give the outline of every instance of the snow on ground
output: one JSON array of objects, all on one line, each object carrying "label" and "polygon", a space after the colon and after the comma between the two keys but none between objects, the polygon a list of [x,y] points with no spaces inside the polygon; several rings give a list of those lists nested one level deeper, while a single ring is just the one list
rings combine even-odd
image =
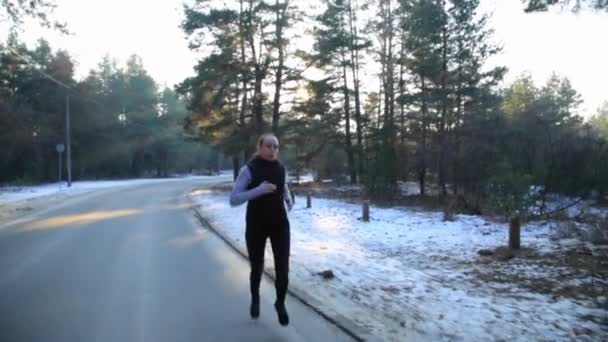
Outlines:
[{"label": "snow on ground", "polygon": [[407,196],[418,195],[420,192],[420,188],[419,183],[410,181],[408,182],[403,182],[401,181],[397,183],[401,192],[402,196]]},{"label": "snow on ground", "polygon": [[[411,196],[420,194],[420,186],[418,182],[410,181],[405,182],[403,181],[398,181],[397,184],[402,196]],[[439,194],[439,190],[437,186],[433,184],[427,184],[425,188],[425,194],[433,196]]]},{"label": "snow on ground", "polygon": [[[599,208],[593,207],[594,201],[588,200],[582,200],[578,198],[573,198],[561,195],[551,194],[547,196],[547,201],[545,204],[545,212],[549,212],[559,210],[565,208],[565,212],[568,217],[575,217],[585,213],[603,217],[604,218],[608,218],[608,209],[604,208]],[[539,208],[543,205],[540,201],[537,204],[538,208],[533,212],[537,213]]]},{"label": "snow on ground", "polygon": [[309,172],[299,175],[299,178],[293,171],[288,175],[290,181],[297,184],[309,183],[314,181],[313,174]]},{"label": "snow on ground", "polygon": [[[606,309],[606,295],[597,298],[581,296],[573,298],[532,290],[537,279],[551,279],[553,286],[564,288],[584,284],[604,293],[608,285],[605,279],[571,272],[559,265],[546,265],[516,258],[506,262],[489,262],[477,254],[477,250],[507,245],[508,226],[473,216],[457,215],[455,222],[444,222],[442,212],[428,212],[404,208],[387,209],[371,208],[372,222],[360,222],[361,207],[336,200],[313,198],[313,209],[305,209],[305,198],[296,197],[296,207],[290,213],[292,240],[290,284],[306,291],[325,305],[324,310],[341,314],[368,329],[381,340],[391,341],[418,340],[480,341],[493,340],[606,340],[608,336]],[[245,205],[235,208],[229,206],[227,192],[204,191],[196,196],[204,216],[215,226],[245,249],[244,230]],[[522,227],[522,244],[540,255],[550,255],[577,241],[551,239],[553,226],[547,223],[533,223]],[[327,281],[316,274],[325,270],[332,270],[336,277]],[[272,269],[272,252],[267,245],[266,268]]]},{"label": "snow on ground", "polygon": [[[72,182],[72,186],[68,187],[66,182],[56,183],[51,183],[34,186],[0,186],[0,204],[21,201],[44,196],[59,194],[76,194],[90,191],[100,189],[153,183],[187,179],[205,179],[217,176],[183,176],[185,177],[173,178],[132,179],[128,180],[100,181],[76,181]],[[223,172],[219,176],[226,176],[231,175],[231,173]]]}]

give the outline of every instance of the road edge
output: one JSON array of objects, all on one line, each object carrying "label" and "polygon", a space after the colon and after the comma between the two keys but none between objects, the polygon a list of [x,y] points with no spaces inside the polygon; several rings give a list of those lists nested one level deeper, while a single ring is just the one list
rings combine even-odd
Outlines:
[{"label": "road edge", "polygon": [[[292,284],[289,284],[288,293],[293,297],[328,321],[333,324],[350,337],[357,341],[373,341],[374,339],[367,330],[359,326],[352,321],[342,315],[338,314],[332,315],[327,313],[321,309],[321,303],[313,297]],[[191,208],[197,220],[206,228],[211,231],[227,244],[244,259],[249,260],[246,251],[238,246],[237,243],[211,224],[203,215],[200,210],[201,206],[193,201],[192,196],[188,196],[191,200],[193,204]],[[274,276],[265,269],[264,274],[274,282]]]}]

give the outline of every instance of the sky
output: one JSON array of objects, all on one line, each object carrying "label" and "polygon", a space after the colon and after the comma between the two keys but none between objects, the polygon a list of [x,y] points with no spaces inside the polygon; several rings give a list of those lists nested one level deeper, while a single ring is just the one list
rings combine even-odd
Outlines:
[{"label": "sky", "polygon": [[608,13],[586,12],[576,14],[568,11],[528,14],[521,11],[521,0],[481,0],[485,9],[493,13],[491,22],[495,30],[495,40],[503,44],[503,53],[492,62],[507,66],[510,70],[504,82],[510,82],[522,73],[528,71],[537,83],[544,83],[553,72],[568,77],[577,91],[581,93],[585,102],[581,109],[583,113],[595,112],[602,102],[608,101],[608,92],[602,84],[608,77],[608,45],[605,40],[608,34]]},{"label": "sky", "polygon": [[[32,45],[41,36],[48,40],[54,49],[62,48],[68,51],[77,61],[77,77],[83,77],[100,62],[107,53],[122,65],[130,55],[136,54],[142,57],[144,65],[153,78],[162,86],[171,86],[194,74],[193,67],[197,59],[197,54],[189,50],[186,37],[179,27],[182,17],[182,0],[151,1],[147,0],[60,0],[54,14],[55,19],[66,22],[72,34],[65,36],[28,24],[20,37]],[[537,83],[543,84],[553,71],[569,78],[574,86],[583,96],[585,102],[581,108],[581,114],[590,115],[603,102],[608,100],[608,93],[602,85],[608,77],[608,45],[601,41],[608,33],[608,13],[585,12],[576,14],[566,11],[546,13],[524,14],[521,0],[482,0],[482,10],[494,13],[491,22],[495,32],[495,41],[503,45],[503,53],[490,62],[507,66],[510,70],[505,80],[507,84],[524,72],[529,72]]]}]

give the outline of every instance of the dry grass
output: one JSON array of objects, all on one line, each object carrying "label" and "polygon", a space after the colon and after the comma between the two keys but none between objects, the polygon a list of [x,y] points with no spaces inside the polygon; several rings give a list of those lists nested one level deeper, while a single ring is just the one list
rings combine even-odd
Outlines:
[{"label": "dry grass", "polygon": [[[563,251],[541,254],[533,249],[525,248],[515,252],[513,258],[509,260],[501,260],[494,255],[485,257],[480,257],[473,273],[479,283],[496,283],[514,285],[523,288],[532,293],[551,295],[554,299],[565,298],[587,300],[593,300],[602,296],[608,296],[608,248],[598,248],[592,251],[584,247],[580,246]],[[547,276],[537,276],[529,272],[517,272],[523,267],[530,269],[541,269]],[[606,303],[595,303],[601,306],[606,306]]]}]

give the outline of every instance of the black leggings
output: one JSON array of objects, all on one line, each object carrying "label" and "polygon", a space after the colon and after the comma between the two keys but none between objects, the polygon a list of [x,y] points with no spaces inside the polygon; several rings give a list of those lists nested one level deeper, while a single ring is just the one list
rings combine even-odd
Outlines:
[{"label": "black leggings", "polygon": [[289,262],[290,248],[290,230],[289,223],[265,225],[248,222],[246,230],[246,241],[251,269],[250,276],[250,287],[252,298],[259,298],[259,291],[261,279],[264,267],[264,255],[267,238],[270,238],[271,245],[274,257],[275,267],[275,283],[277,299],[277,303],[284,303],[287,291],[288,283]]}]

